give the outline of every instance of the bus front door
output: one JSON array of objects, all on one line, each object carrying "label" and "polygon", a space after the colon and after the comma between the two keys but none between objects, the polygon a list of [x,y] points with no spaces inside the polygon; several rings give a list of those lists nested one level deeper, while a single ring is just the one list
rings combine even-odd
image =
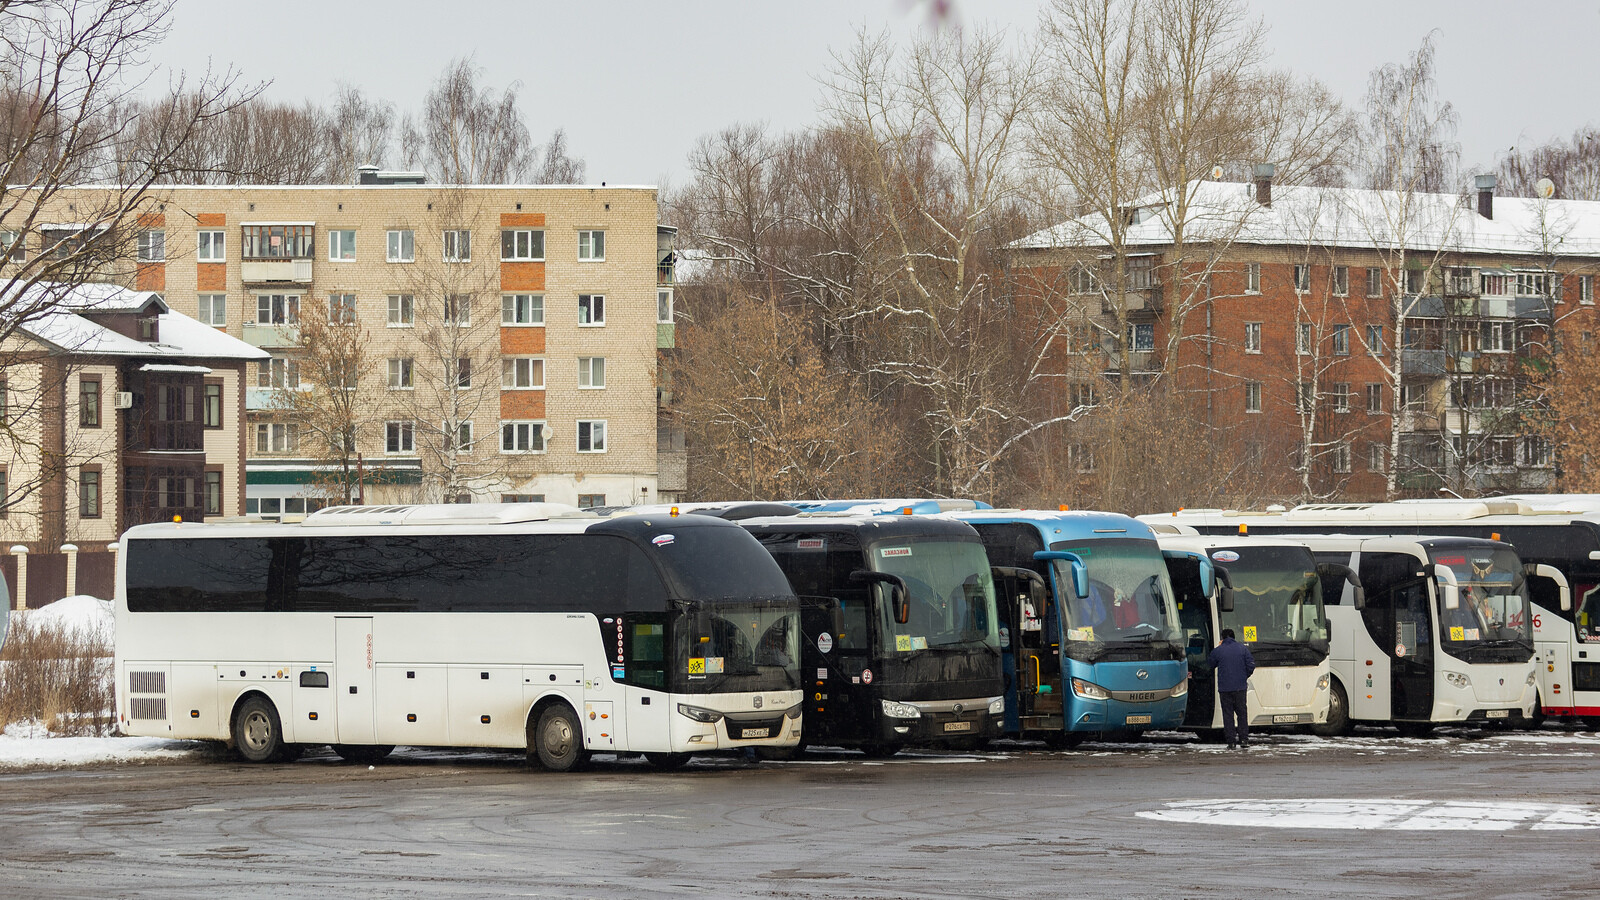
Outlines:
[{"label": "bus front door", "polygon": [[368,617],[336,617],[335,645],[336,710],[338,742],[346,744],[369,744],[375,742],[373,643],[372,619]]}]

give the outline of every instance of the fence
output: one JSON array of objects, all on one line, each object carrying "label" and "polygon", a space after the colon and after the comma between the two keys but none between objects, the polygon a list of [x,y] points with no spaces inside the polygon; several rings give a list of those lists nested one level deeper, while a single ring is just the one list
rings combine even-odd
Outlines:
[{"label": "fence", "polygon": [[[18,588],[18,569],[26,568],[26,601],[28,608],[38,608],[70,595],[83,594],[110,600],[114,589],[116,554],[108,551],[90,552],[26,554],[26,563],[19,567],[19,555],[0,555],[0,574],[4,577],[12,609],[20,608],[21,597]],[[69,573],[69,558],[76,554],[76,573]],[[69,579],[69,574],[75,574],[75,579]]]}]

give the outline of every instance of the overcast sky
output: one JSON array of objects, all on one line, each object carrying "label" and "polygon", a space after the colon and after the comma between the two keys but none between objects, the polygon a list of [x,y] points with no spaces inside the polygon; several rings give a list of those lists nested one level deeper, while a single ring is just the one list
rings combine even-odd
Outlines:
[{"label": "overcast sky", "polygon": [[[283,0],[249,5],[211,0],[178,0],[172,34],[155,52],[156,63],[191,72],[234,65],[248,80],[270,80],[274,99],[327,101],[341,80],[405,109],[414,108],[450,58],[472,55],[491,86],[521,82],[522,106],[536,141],[564,126],[573,153],[587,160],[590,181],[633,184],[686,180],[685,157],[698,136],[740,121],[765,121],[780,130],[816,122],[819,77],[860,26],[906,33],[930,22],[929,0],[520,0],[383,0]],[[1350,104],[1360,104],[1372,68],[1405,58],[1430,30],[1438,29],[1439,91],[1459,110],[1464,164],[1490,166],[1511,146],[1540,143],[1600,119],[1591,99],[1600,43],[1600,0],[1511,3],[1482,0],[1337,0],[1250,0],[1268,25],[1272,64],[1321,79]],[[956,18],[1027,30],[1035,23],[1045,0],[953,0]]]}]

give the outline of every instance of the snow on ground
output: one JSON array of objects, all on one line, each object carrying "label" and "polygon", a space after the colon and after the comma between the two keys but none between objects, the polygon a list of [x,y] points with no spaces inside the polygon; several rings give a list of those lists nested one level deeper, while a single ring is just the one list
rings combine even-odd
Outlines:
[{"label": "snow on ground", "polygon": [[101,737],[51,737],[42,726],[35,724],[13,724],[0,735],[0,769],[31,767],[63,767],[115,763],[131,763],[178,759],[193,755],[204,746],[201,742],[171,740],[155,738]]},{"label": "snow on ground", "polygon": [[87,595],[74,595],[35,609],[16,611],[11,612],[13,625],[25,621],[35,625],[50,625],[76,632],[84,636],[102,639],[109,644],[114,636],[114,620],[111,602]]}]

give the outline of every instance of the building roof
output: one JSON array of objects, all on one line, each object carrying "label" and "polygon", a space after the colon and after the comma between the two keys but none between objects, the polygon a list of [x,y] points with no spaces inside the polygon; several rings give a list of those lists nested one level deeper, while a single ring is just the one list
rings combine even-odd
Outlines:
[{"label": "building roof", "polygon": [[[270,357],[269,353],[187,316],[170,310],[158,293],[132,290],[109,284],[64,285],[52,283],[31,284],[25,291],[43,294],[60,292],[53,309],[19,327],[19,331],[67,353],[94,355],[178,359],[191,358],[256,360]],[[86,313],[142,312],[150,309],[158,315],[159,342],[145,342],[121,334],[89,318]],[[19,305],[25,308],[33,305],[25,301]]]},{"label": "building roof", "polygon": [[[1495,196],[1492,220],[1478,215],[1474,195],[1415,193],[1409,197],[1394,191],[1273,185],[1270,208],[1256,203],[1253,183],[1195,181],[1186,186],[1191,196],[1191,221],[1186,225],[1187,241],[1399,250],[1402,237],[1408,250],[1430,252],[1440,249],[1468,253],[1574,256],[1600,256],[1600,202]],[[1010,244],[1013,249],[1091,248],[1105,245],[1105,218],[1094,213],[1044,229]],[[1172,243],[1171,229],[1159,211],[1172,192],[1154,192],[1130,204],[1136,211],[1126,239],[1130,248],[1158,248]]]}]

